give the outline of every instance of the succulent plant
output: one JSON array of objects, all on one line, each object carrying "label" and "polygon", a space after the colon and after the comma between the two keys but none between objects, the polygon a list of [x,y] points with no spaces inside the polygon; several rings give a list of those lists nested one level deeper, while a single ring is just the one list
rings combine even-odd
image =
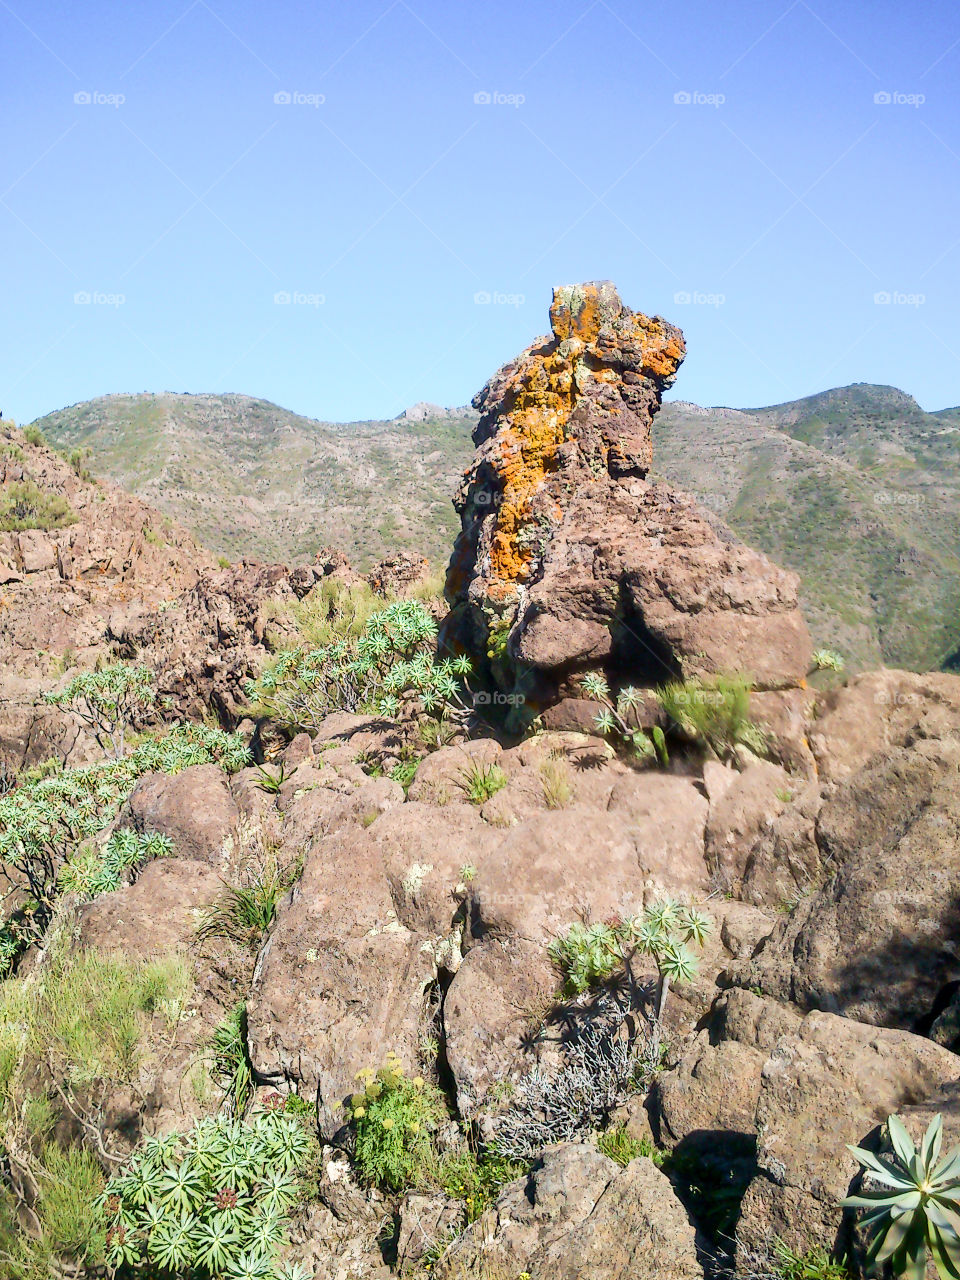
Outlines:
[{"label": "succulent plant", "polygon": [[887,1262],[895,1275],[915,1280],[924,1280],[928,1253],[943,1280],[956,1280],[960,1275],[960,1147],[954,1147],[941,1159],[942,1117],[939,1113],[931,1121],[917,1150],[901,1119],[890,1114],[885,1127],[893,1150],[880,1156],[854,1146],[849,1147],[870,1180],[882,1184],[880,1189],[867,1188],[842,1200],[844,1206],[868,1210],[861,1220],[872,1236],[866,1259],[871,1272]]}]

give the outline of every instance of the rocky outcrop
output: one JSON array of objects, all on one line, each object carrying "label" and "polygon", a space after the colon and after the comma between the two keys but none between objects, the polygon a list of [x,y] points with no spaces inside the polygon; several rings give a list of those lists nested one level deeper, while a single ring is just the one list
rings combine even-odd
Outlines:
[{"label": "rocky outcrop", "polygon": [[555,700],[564,680],[576,671],[603,665],[637,685],[656,685],[668,679],[737,670],[748,673],[762,689],[796,685],[807,671],[811,643],[797,604],[797,578],[741,544],[689,498],[647,480],[653,457],[652,424],[663,390],[671,385],[685,352],[682,333],[667,321],[625,308],[612,284],[604,282],[556,289],[550,314],[552,331],[496,374],[473,401],[482,414],[474,435],[477,452],[456,499],[462,526],[448,572],[446,592],[452,608],[445,639],[479,657],[528,714]]},{"label": "rocky outcrop", "polygon": [[666,1280],[702,1280],[703,1272],[697,1253],[697,1234],[666,1176],[644,1157],[633,1160],[623,1170],[588,1144],[565,1143],[548,1149],[530,1175],[506,1186],[495,1204],[470,1227],[443,1257],[438,1274],[449,1278],[480,1273],[484,1263],[500,1269],[493,1274],[526,1275],[532,1280],[574,1280],[587,1275],[593,1280],[630,1280],[637,1276],[656,1276]]}]

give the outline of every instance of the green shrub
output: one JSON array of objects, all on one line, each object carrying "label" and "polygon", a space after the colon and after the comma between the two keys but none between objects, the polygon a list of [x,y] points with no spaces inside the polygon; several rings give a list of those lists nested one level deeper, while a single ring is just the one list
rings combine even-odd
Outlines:
[{"label": "green shrub", "polygon": [[639,917],[613,920],[588,927],[576,924],[563,936],[549,945],[550,956],[564,974],[564,994],[577,995],[606,980],[623,964],[630,950],[649,954],[657,965],[659,976],[656,1016],[657,1024],[661,1021],[671,981],[690,981],[697,973],[698,961],[686,944],[701,946],[712,928],[712,921],[701,912],[668,899],[651,904]]},{"label": "green shrub", "polygon": [[297,1274],[289,1265],[278,1262],[277,1253],[285,1242],[288,1213],[301,1194],[299,1175],[315,1145],[298,1119],[276,1112],[264,1112],[251,1123],[221,1119],[201,1119],[188,1134],[173,1134],[146,1141],[119,1175],[109,1180],[99,1200],[106,1229],[106,1258],[110,1266],[130,1269],[134,1275],[188,1275],[195,1278],[226,1275],[237,1280],[277,1280]]},{"label": "green shrub", "polygon": [[474,763],[462,772],[463,784],[470,802],[478,806],[484,803],[507,785],[508,779],[501,767],[495,764],[485,765]]},{"label": "green shrub", "polygon": [[730,757],[740,743],[758,754],[767,751],[763,733],[750,718],[751,683],[744,677],[719,675],[710,679],[671,682],[658,691],[658,698],[676,729],[692,741],[699,742],[721,759]]},{"label": "green shrub", "polygon": [[30,444],[37,447],[46,447],[48,442],[40,429],[33,424],[29,424],[22,429],[22,433],[26,441]]},{"label": "green shrub", "polygon": [[[148,772],[176,773],[194,764],[215,762],[230,773],[246,765],[249,751],[240,737],[201,725],[175,725],[161,736],[146,738],[130,755],[29,780],[0,797],[0,873],[33,898],[28,918],[22,922],[23,938],[37,936],[48,923],[59,888],[58,879],[62,865],[87,841],[112,824],[140,776]],[[7,947],[0,944],[0,957]]]},{"label": "green shrub", "polygon": [[93,842],[87,843],[68,859],[60,871],[57,883],[59,891],[76,893],[87,899],[115,890],[128,881],[129,876],[157,857],[169,856],[173,851],[173,844],[169,837],[155,832],[140,834],[126,828],[113,833],[102,849]]},{"label": "green shrub", "polygon": [[43,1244],[54,1254],[96,1264],[103,1259],[104,1233],[97,1226],[96,1203],[103,1190],[104,1178],[101,1166],[91,1152],[76,1146],[64,1148],[50,1142],[44,1146],[41,1161],[42,1175],[40,1181],[40,1218]]},{"label": "green shrub", "polygon": [[631,726],[629,722],[630,714],[641,701],[641,692],[631,686],[622,689],[614,702],[608,681],[600,673],[589,673],[581,679],[581,690],[586,696],[596,701],[601,707],[594,721],[603,737],[611,737],[640,760],[653,761],[659,757],[662,763],[666,764],[666,750],[661,733],[657,741],[642,728]]},{"label": "green shrub", "polygon": [[373,1185],[395,1191],[428,1183],[435,1169],[434,1131],[446,1115],[442,1097],[437,1089],[420,1078],[409,1080],[394,1056],[388,1055],[386,1063],[377,1072],[366,1070],[357,1075],[363,1089],[352,1095],[349,1104],[350,1116],[355,1134],[355,1160],[364,1179]]},{"label": "green shrub", "polygon": [[638,1140],[629,1135],[624,1124],[612,1126],[598,1134],[596,1140],[598,1149],[605,1155],[624,1167],[634,1159],[641,1157],[650,1158],[658,1167],[664,1163],[664,1156],[645,1135]]},{"label": "green shrub", "polygon": [[62,690],[45,694],[45,701],[62,709],[72,711],[93,733],[98,743],[105,752],[118,760],[124,755],[126,730],[156,701],[155,677],[150,669],[142,665],[115,664],[96,671],[84,672],[72,678]]},{"label": "green shrub", "polygon": [[64,453],[64,455],[68,463],[80,480],[86,483],[92,483],[94,478],[87,464],[92,454],[91,447],[77,447]]},{"label": "green shrub", "polygon": [[822,648],[813,652],[812,659],[812,669],[817,670],[829,670],[842,673],[845,667],[844,658],[837,652]]},{"label": "green shrub", "polygon": [[873,1238],[867,1253],[867,1268],[872,1272],[888,1263],[894,1275],[924,1280],[928,1253],[942,1280],[955,1280],[960,1272],[960,1146],[956,1146],[941,1158],[942,1116],[938,1113],[928,1126],[918,1152],[902,1121],[895,1114],[888,1117],[885,1128],[892,1150],[881,1157],[858,1147],[849,1147],[872,1181],[882,1184],[878,1189],[866,1189],[841,1201],[844,1206],[867,1209],[862,1221]]},{"label": "green shrub", "polygon": [[321,581],[303,599],[291,604],[279,604],[274,608],[273,617],[285,631],[294,631],[302,648],[310,649],[360,639],[370,619],[386,607],[387,601],[375,593],[364,581],[347,583],[337,579],[329,578]]},{"label": "green shrub", "polygon": [[42,491],[33,481],[25,480],[7,485],[0,493],[0,531],[54,530],[66,527],[76,522],[77,517],[63,495]]},{"label": "green shrub", "polygon": [[468,1224],[473,1222],[495,1202],[503,1186],[527,1173],[530,1167],[529,1162],[511,1160],[492,1151],[479,1155],[468,1147],[462,1151],[447,1153],[439,1158],[435,1177],[437,1183],[449,1197],[462,1201]]},{"label": "green shrub", "polygon": [[283,650],[257,680],[248,682],[246,693],[256,710],[289,730],[316,729],[327,715],[335,711],[365,712],[393,717],[399,713],[401,697],[415,698],[423,710],[438,717],[453,710],[466,714],[469,709],[462,682],[472,667],[466,657],[435,660],[436,622],[419,601],[398,601],[367,618],[360,634],[310,649],[304,647]]}]

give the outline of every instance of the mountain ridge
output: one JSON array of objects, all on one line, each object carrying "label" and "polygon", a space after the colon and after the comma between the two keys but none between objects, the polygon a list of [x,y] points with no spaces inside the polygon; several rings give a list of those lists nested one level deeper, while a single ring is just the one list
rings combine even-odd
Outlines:
[{"label": "mountain ridge", "polygon": [[[947,663],[960,646],[960,408],[927,414],[909,394],[893,386],[858,383],[775,405],[744,409],[666,400],[654,424],[654,475],[691,492],[740,536],[802,576],[803,603],[818,643],[845,652],[856,667],[884,663],[924,669]],[[395,550],[412,550],[440,562],[449,552],[457,522],[449,501],[472,454],[473,411],[418,403],[392,419],[334,423],[315,420],[241,393],[114,394],[50,413],[33,424],[61,446],[93,449],[92,467],[184,524],[215,554],[290,561],[309,559],[323,545],[335,545],[363,567]]]}]

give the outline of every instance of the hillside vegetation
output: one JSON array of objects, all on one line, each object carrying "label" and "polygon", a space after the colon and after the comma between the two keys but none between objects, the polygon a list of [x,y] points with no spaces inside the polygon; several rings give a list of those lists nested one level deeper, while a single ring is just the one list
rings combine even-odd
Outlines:
[{"label": "hillside vegetation", "polygon": [[[665,404],[655,424],[657,473],[692,492],[747,541],[801,574],[804,605],[816,642],[843,651],[853,666],[897,665],[923,669],[952,663],[960,642],[960,408],[930,414],[897,388],[858,384],[780,405],[748,410],[705,408],[679,401]],[[91,449],[93,471],[136,493],[188,528],[218,555],[292,561],[309,559],[321,544],[339,547],[361,568],[396,549],[411,549],[436,560],[446,558],[457,523],[449,500],[471,453],[471,415],[337,424],[318,422],[244,395],[164,395],[107,396],[47,415],[34,424],[60,447]]]}]

